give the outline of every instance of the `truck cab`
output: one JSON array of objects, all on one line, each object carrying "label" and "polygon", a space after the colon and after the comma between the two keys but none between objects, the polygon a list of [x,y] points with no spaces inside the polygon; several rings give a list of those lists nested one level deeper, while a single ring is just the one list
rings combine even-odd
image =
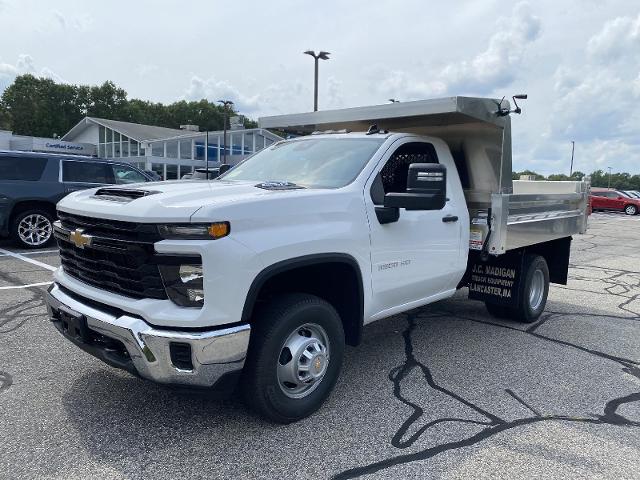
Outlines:
[{"label": "truck cab", "polygon": [[55,235],[59,244],[62,264],[46,297],[53,326],[70,341],[109,364],[153,381],[204,388],[240,388],[247,403],[269,420],[285,423],[304,418],[320,406],[333,389],[341,368],[345,345],[359,346],[365,324],[452,296],[460,288],[468,287],[470,298],[483,301],[492,315],[524,322],[534,322],[544,310],[550,282],[566,283],[571,235],[585,231],[587,188],[583,183],[511,182],[510,119],[503,103],[488,99],[454,98],[265,118],[261,126],[299,135],[255,154],[216,179],[101,188],[71,194],[59,203]]}]

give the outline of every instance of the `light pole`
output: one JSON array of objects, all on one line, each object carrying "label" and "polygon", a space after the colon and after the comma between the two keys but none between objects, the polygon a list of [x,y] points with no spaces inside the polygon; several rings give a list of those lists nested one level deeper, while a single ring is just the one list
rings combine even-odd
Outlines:
[{"label": "light pole", "polygon": [[572,145],[571,161],[570,168],[570,173],[569,177],[571,177],[573,169],[574,156],[575,142],[576,141],[571,141]]},{"label": "light pole", "polygon": [[209,179],[208,162],[208,147],[209,133],[208,129],[206,129],[205,140],[205,155],[206,173],[207,179]]},{"label": "light pole", "polygon": [[224,106],[223,121],[224,122],[223,129],[223,164],[226,164],[226,138],[227,122],[227,118],[228,106],[234,105],[234,102],[230,100],[217,100]]},{"label": "light pole", "polygon": [[309,55],[313,57],[315,61],[314,91],[314,111],[318,111],[318,71],[319,59],[328,60],[330,52],[321,51],[317,54],[312,50],[308,50],[302,53]]},{"label": "light pole", "polygon": [[611,175],[612,167],[607,167],[609,171],[608,188],[609,190],[611,186]]}]

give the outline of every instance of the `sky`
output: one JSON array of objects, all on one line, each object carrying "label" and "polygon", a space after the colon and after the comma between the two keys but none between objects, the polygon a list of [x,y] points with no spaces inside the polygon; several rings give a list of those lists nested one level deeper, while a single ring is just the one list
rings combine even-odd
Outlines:
[{"label": "sky", "polygon": [[501,97],[527,92],[529,99],[521,102],[523,114],[512,119],[514,170],[532,169],[541,173],[569,173],[571,141],[575,141],[574,170],[589,172],[601,168],[640,174],[640,0],[458,0],[454,1],[412,0],[341,1],[273,0],[269,2],[186,0],[87,1],[73,0],[0,0],[0,94],[18,74],[29,73],[75,84],[100,84],[109,79],[127,91],[130,97],[169,103],[179,100],[232,99],[240,112],[252,118],[313,110],[313,59],[301,53],[309,49],[329,51],[331,59],[320,63],[319,109],[326,109],[386,103],[390,98],[406,101],[456,95]]}]

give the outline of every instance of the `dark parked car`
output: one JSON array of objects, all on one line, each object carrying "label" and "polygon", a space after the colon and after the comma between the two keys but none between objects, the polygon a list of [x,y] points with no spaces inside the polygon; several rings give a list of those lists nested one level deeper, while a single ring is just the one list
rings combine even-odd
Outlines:
[{"label": "dark parked car", "polygon": [[58,201],[70,192],[107,184],[127,184],[154,181],[149,175],[131,165],[89,157],[71,156],[25,152],[0,151],[0,237],[12,237],[17,244],[24,248],[37,248],[46,245],[52,238],[52,225],[55,218],[55,206]]}]

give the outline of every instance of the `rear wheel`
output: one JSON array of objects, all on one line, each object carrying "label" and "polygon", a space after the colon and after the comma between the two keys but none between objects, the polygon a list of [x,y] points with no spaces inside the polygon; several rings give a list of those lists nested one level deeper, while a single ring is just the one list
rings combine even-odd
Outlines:
[{"label": "rear wheel", "polygon": [[531,323],[537,320],[544,310],[546,306],[549,288],[549,271],[546,261],[543,256],[529,254],[525,255],[522,272],[523,278],[518,295],[518,302],[516,306],[510,307],[486,303],[487,310],[494,316],[501,318],[509,318],[524,323]]},{"label": "rear wheel", "polygon": [[12,226],[11,236],[16,244],[21,247],[31,249],[44,247],[53,239],[53,219],[52,214],[44,210],[36,209],[31,209],[18,213],[15,217]]},{"label": "rear wheel", "polygon": [[302,294],[286,294],[271,301],[257,315],[252,329],[250,345],[244,371],[243,391],[246,402],[261,415],[275,422],[288,423],[304,418],[319,408],[332,391],[341,369],[345,340],[341,319],[333,307],[325,301],[312,295]]},{"label": "rear wheel", "polygon": [[632,216],[637,214],[638,210],[636,206],[634,205],[627,205],[624,210],[625,214]]}]

